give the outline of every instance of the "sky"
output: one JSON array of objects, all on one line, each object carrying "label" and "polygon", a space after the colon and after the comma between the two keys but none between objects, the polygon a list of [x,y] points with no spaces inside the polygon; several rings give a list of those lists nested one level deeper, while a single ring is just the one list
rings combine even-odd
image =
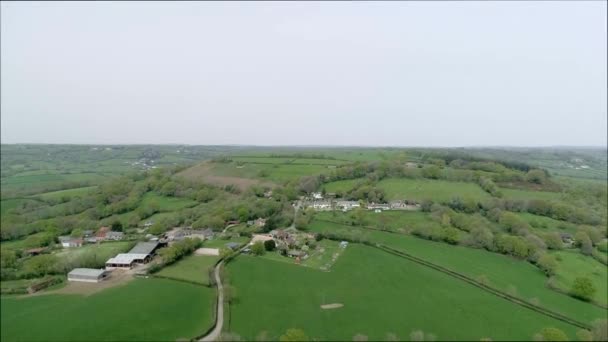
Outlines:
[{"label": "sky", "polygon": [[607,146],[607,1],[394,2],[1,2],[1,143],[267,145],[447,146]]}]

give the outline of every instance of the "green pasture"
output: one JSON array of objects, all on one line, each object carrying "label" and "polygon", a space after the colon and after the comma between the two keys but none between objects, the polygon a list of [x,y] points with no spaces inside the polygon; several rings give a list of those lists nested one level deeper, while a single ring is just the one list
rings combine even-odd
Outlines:
[{"label": "green pasture", "polygon": [[212,256],[190,255],[169,266],[165,267],[155,275],[197,283],[204,285],[210,285],[209,270],[212,269],[219,259],[219,256]]},{"label": "green pasture", "polygon": [[192,284],[170,280],[149,278],[151,279],[136,279],[125,285],[107,289],[89,296],[52,294],[19,298],[15,297],[1,297],[1,341],[174,341],[178,339],[190,339],[203,333],[212,325],[215,296],[214,290]]},{"label": "green pasture", "polygon": [[461,182],[452,182],[440,180],[419,179],[397,178],[389,178],[378,182],[377,186],[385,191],[388,198],[392,200],[405,199],[421,201],[427,199],[437,202],[446,202],[455,197],[466,198],[471,198],[475,200],[482,200],[487,199],[491,196],[481,189],[477,184]]},{"label": "green pasture", "polygon": [[65,197],[70,198],[82,195],[85,195],[93,190],[97,188],[97,186],[92,186],[88,187],[84,187],[65,190],[55,191],[39,194],[35,197],[45,200],[51,200],[60,199]]},{"label": "green pasture", "polygon": [[[411,331],[420,330],[434,334],[438,340],[477,340],[487,336],[495,340],[528,340],[543,327],[551,326],[556,327],[574,337],[575,328],[507,301],[447,275],[385,252],[361,245],[351,244],[329,272],[318,272],[306,268],[249,256],[241,256],[227,266],[231,280],[238,293],[238,301],[230,306],[230,326],[225,330],[237,333],[247,340],[254,340],[262,331],[266,331],[269,339],[275,340],[289,328],[300,328],[311,338],[317,340],[351,340],[357,334],[364,334],[371,340],[384,340],[387,333],[393,333],[403,340],[407,340]],[[344,304],[341,308],[324,310],[319,306],[333,303]]]},{"label": "green pasture", "polygon": [[546,200],[558,200],[562,198],[562,194],[558,192],[539,191],[527,190],[515,189],[501,188],[500,190],[503,194],[503,198],[507,199],[522,200],[529,200],[533,199]]},{"label": "green pasture", "polygon": [[587,277],[592,281],[596,290],[594,300],[602,304],[607,305],[608,289],[608,267],[592,258],[573,251],[561,251],[552,253],[558,258],[558,266],[556,272],[555,278],[557,286],[566,291],[570,290],[575,278],[580,277]]},{"label": "green pasture", "polygon": [[339,192],[347,192],[351,190],[358,184],[365,181],[365,179],[361,178],[357,178],[359,179],[353,179],[336,181],[325,184],[321,186],[326,190],[326,192],[332,193]]},{"label": "green pasture", "polygon": [[450,245],[443,243],[430,241],[407,235],[368,230],[361,228],[317,221],[313,221],[308,227],[309,231],[318,232],[348,234],[357,234],[360,238],[385,245],[405,252],[428,261],[474,278],[486,278],[491,286],[501,290],[511,292],[523,299],[529,300],[536,299],[540,305],[578,320],[589,323],[598,318],[604,318],[608,317],[608,311],[549,289],[546,285],[548,278],[537,268],[530,263],[507,256],[478,249]]},{"label": "green pasture", "polygon": [[328,212],[319,212],[315,214],[315,218],[332,221],[348,225],[351,224],[357,225],[370,226],[375,228],[393,231],[409,231],[414,228],[437,224],[428,213],[417,211],[384,211],[380,213],[376,213],[370,210],[363,211],[363,223],[359,224],[355,213],[351,211],[346,213],[338,211]]},{"label": "green pasture", "polygon": [[161,212],[175,211],[189,207],[195,206],[198,202],[189,199],[173,197],[169,197],[160,195],[153,192],[147,192],[142,198],[140,205],[140,207],[155,202],[159,205]]},{"label": "green pasture", "polygon": [[545,216],[541,216],[528,213],[515,213],[530,224],[534,228],[538,231],[542,231],[546,232],[555,231],[561,232],[563,231],[568,232],[574,234],[577,230],[576,225],[565,221],[556,220]]}]

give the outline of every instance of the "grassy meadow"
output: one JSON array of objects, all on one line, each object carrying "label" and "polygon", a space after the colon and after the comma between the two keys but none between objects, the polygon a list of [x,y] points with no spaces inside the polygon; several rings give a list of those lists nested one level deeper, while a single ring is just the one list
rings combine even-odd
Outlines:
[{"label": "grassy meadow", "polygon": [[421,201],[427,199],[437,202],[446,202],[457,196],[464,198],[471,198],[477,200],[489,199],[490,195],[481,189],[477,184],[461,182],[452,182],[440,180],[396,178],[386,179],[379,182],[377,186],[385,191],[387,197],[392,200],[404,199],[408,199]]},{"label": "grassy meadow", "polygon": [[552,253],[558,258],[558,266],[555,278],[557,286],[565,291],[569,291],[576,277],[587,277],[592,281],[596,290],[593,299],[597,302],[604,305],[608,305],[608,268],[593,258],[571,251],[561,251]]},{"label": "grassy meadow", "polygon": [[220,258],[217,256],[212,256],[190,255],[169,266],[165,267],[155,275],[174,279],[197,283],[203,285],[210,285],[209,270],[215,265]]},{"label": "grassy meadow", "polygon": [[182,338],[190,339],[203,333],[212,325],[215,290],[187,283],[163,279],[136,279],[126,285],[107,289],[89,296],[52,294],[20,298],[14,297],[1,297],[1,341],[164,341]]},{"label": "grassy meadow", "polygon": [[373,242],[378,243],[394,248],[439,265],[474,278],[480,278],[485,277],[490,285],[495,288],[512,293],[523,299],[529,300],[536,299],[544,307],[584,322],[590,322],[598,318],[608,318],[608,311],[549,289],[546,285],[547,278],[540,270],[529,263],[507,256],[483,250],[445,244],[426,240],[407,235],[367,230],[355,227],[316,221],[307,228],[314,232],[359,232],[361,237]]},{"label": "grassy meadow", "polygon": [[[408,339],[411,331],[420,330],[433,334],[440,340],[477,340],[487,336],[495,340],[530,339],[534,333],[547,326],[558,327],[573,337],[576,329],[568,325],[511,303],[444,274],[390,254],[365,246],[351,244],[329,272],[320,272],[304,267],[248,256],[241,256],[227,266],[238,295],[238,301],[231,305],[230,325],[226,330],[237,333],[248,340],[253,340],[261,331],[266,331],[270,339],[276,339],[289,328],[300,328],[311,338],[321,340],[351,340],[356,333],[366,335],[371,340],[383,340],[388,332],[395,334],[401,339]],[[343,303],[342,308],[322,310],[320,304]]]}]

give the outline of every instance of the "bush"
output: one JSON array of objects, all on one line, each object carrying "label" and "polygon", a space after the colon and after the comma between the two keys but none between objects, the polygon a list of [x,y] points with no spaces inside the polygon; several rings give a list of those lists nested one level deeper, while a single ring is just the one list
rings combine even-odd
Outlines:
[{"label": "bush", "polygon": [[581,299],[585,301],[590,301],[595,293],[596,290],[592,282],[589,278],[585,277],[579,277],[574,280],[570,293],[573,297]]},{"label": "bush", "polygon": [[266,240],[268,241],[264,241],[264,247],[266,251],[272,251],[276,248],[276,244],[274,240]]},{"label": "bush", "polygon": [[260,241],[259,241],[255,243],[254,243],[251,248],[253,254],[256,255],[263,255],[265,252],[265,244]]}]

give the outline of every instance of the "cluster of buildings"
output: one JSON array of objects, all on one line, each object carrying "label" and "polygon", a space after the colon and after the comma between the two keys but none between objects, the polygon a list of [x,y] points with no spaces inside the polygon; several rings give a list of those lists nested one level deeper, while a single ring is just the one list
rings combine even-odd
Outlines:
[{"label": "cluster of buildings", "polygon": [[180,241],[186,238],[198,238],[202,240],[207,240],[211,239],[215,236],[215,232],[211,228],[203,229],[192,229],[192,227],[176,227],[168,231],[167,231],[159,241],[162,243],[165,242],[169,244],[169,245],[176,241]]},{"label": "cluster of buildings", "polygon": [[101,227],[96,233],[91,230],[85,230],[82,237],[65,236],[61,236],[58,238],[60,243],[64,248],[80,247],[85,243],[96,243],[104,241],[119,241],[124,239],[124,232],[111,231],[110,227]]},{"label": "cluster of buildings", "polygon": [[369,210],[374,210],[375,212],[379,212],[387,210],[420,210],[420,205],[415,203],[411,203],[407,201],[392,201],[388,203],[371,203],[363,204],[358,201],[341,200],[327,199],[315,200],[313,195],[313,200],[309,202],[308,206],[318,211],[324,211],[339,210],[346,212],[358,208],[363,208]]}]

